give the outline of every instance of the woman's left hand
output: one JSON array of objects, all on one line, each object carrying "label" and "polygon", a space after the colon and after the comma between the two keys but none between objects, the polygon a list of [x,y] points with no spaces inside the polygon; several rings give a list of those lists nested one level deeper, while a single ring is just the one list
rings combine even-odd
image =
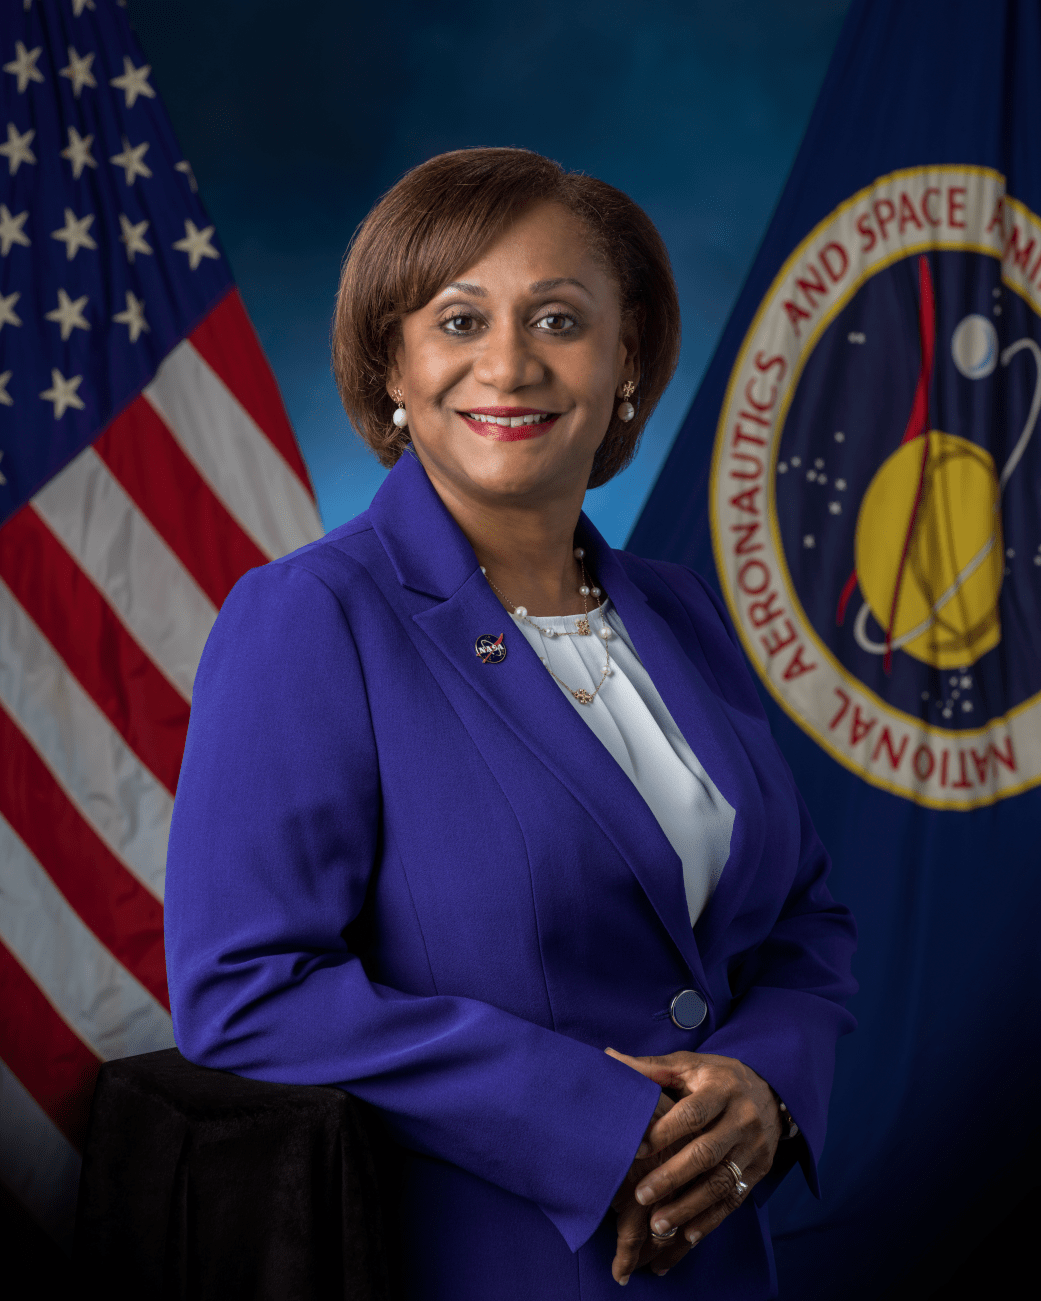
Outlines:
[{"label": "woman's left hand", "polygon": [[[655,1254],[651,1268],[662,1274],[742,1203],[751,1188],[770,1171],[782,1130],[778,1102],[768,1083],[737,1059],[682,1051],[664,1056],[635,1058],[607,1049],[610,1054],[660,1085],[679,1101],[652,1123],[637,1155],[639,1163],[671,1149],[667,1159],[643,1173],[635,1189],[635,1201],[649,1210],[650,1228],[656,1236],[676,1230],[674,1242],[651,1241],[662,1249]],[[733,1162],[741,1172],[740,1181],[727,1162]]]}]

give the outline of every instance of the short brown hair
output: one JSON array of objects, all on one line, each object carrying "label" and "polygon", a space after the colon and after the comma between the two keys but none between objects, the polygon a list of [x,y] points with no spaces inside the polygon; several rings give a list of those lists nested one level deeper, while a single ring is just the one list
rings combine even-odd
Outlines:
[{"label": "short brown hair", "polygon": [[333,370],[348,417],[385,467],[396,463],[410,437],[392,424],[394,404],[385,387],[402,317],[425,306],[441,288],[477,260],[491,241],[526,209],[539,202],[557,202],[577,216],[589,232],[593,250],[619,284],[622,313],[638,324],[640,373],[634,419],[626,425],[614,415],[594,459],[589,487],[601,486],[625,467],[635,454],[642,429],[670,379],[678,358],[680,334],[679,305],[667,251],[654,225],[642,209],[621,190],[581,173],[565,171],[559,164],[531,151],[511,148],[471,148],[438,155],[408,172],[375,206],[356,233],[344,261],[332,331]]}]

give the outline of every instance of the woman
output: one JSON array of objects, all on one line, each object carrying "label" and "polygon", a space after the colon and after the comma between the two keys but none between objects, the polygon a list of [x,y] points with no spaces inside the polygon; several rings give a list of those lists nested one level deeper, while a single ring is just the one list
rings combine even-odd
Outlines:
[{"label": "woman", "polygon": [[334,328],[334,364],[347,411],[390,472],[368,511],[310,547],[244,576],[224,606],[200,665],[168,859],[167,949],[177,1042],[191,1060],[262,1079],[339,1085],[380,1108],[406,1157],[397,1227],[410,1298],[590,1300],[626,1283],[660,1297],[764,1298],[773,1291],[765,1197],[797,1159],[814,1187],[837,1036],[847,1031],[853,923],[824,887],[828,863],[776,747],[724,611],[692,572],[611,550],[580,511],[584,493],[623,469],[677,359],[679,314],[667,256],[650,220],[621,192],[522,150],[476,149],[440,156],[409,173],[371,212],[345,263]]}]

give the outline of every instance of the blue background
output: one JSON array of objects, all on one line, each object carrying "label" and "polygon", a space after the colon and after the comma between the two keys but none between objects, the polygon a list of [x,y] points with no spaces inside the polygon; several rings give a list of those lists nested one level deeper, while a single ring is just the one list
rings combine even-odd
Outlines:
[{"label": "blue background", "polygon": [[671,445],[746,274],[799,144],[849,0],[648,0],[533,0],[517,6],[460,3],[254,0],[130,0],[128,10],[254,322],[273,365],[315,485],[327,529],[365,509],[384,472],[349,429],[328,370],[328,333],[340,262],[349,237],[375,200],[408,168],[444,150],[473,145],[527,146],[618,185],[643,205],[662,232],[673,260],[683,314],[684,342],[678,373],[647,428],[639,456],[627,474],[589,495],[586,510],[611,543],[622,545]]}]

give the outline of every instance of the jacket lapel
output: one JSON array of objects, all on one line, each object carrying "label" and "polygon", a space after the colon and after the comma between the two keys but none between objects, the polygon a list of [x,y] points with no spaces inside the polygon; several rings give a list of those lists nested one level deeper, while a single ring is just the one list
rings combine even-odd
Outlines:
[{"label": "jacket lapel", "polygon": [[718,694],[709,685],[715,678],[686,615],[681,616],[689,625],[688,646],[681,645],[677,632],[649,603],[647,596],[629,577],[618,558],[583,515],[582,525],[590,547],[599,554],[599,574],[643,663],[677,726],[725,799],[735,810],[730,854],[715,891],[693,930],[704,960],[710,960],[715,941],[735,913],[753,878],[763,850],[765,818],[761,787],[750,757]]},{"label": "jacket lapel", "polygon": [[[441,599],[412,618],[467,684],[499,717],[592,816],[629,865],[694,976],[706,988],[705,974],[688,919],[680,862],[650,810],[629,779],[560,690],[485,581],[471,546],[435,492],[419,462],[404,455],[384,481],[369,515],[403,586]],[[475,640],[488,633],[494,638],[503,632],[507,658],[500,664],[484,664],[475,651]]]}]

